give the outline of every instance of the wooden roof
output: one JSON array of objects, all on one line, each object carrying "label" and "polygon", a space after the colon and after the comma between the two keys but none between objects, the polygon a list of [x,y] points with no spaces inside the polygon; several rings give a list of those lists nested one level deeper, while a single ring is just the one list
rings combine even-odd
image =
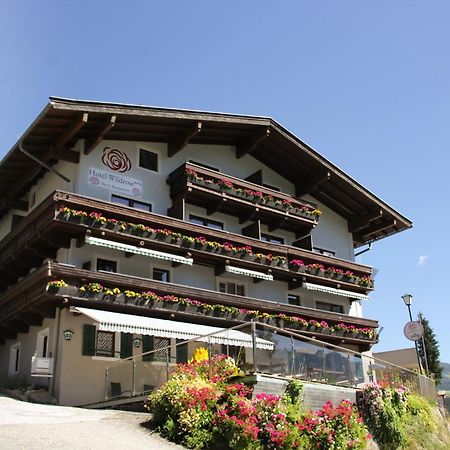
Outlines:
[{"label": "wooden roof", "polygon": [[[411,227],[410,221],[357,182],[271,118],[162,108],[133,105],[74,100],[52,97],[49,103],[0,163],[0,214],[4,214],[8,208],[24,206],[19,200],[46,170],[29,156],[33,156],[51,166],[59,159],[75,162],[79,162],[79,154],[69,149],[80,139],[86,139],[85,153],[89,153],[101,139],[136,141],[167,142],[169,155],[175,154],[188,143],[231,145],[236,147],[236,154],[238,158],[248,153],[262,163],[272,168],[295,185],[298,197],[309,194],[348,220],[349,230],[353,233],[355,246],[371,242]],[[29,154],[23,153],[20,147]]]}]

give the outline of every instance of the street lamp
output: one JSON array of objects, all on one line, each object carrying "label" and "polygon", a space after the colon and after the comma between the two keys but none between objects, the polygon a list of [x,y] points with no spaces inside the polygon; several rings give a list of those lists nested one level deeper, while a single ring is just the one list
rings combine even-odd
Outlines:
[{"label": "street lamp", "polygon": [[[412,298],[414,297],[410,294],[403,294],[402,298],[405,304],[408,308],[409,315],[410,321],[413,321],[411,310]],[[419,352],[418,350],[417,341],[414,341],[417,358],[420,373],[421,371],[422,373],[422,366],[420,360]],[[422,334],[422,344],[425,358],[425,363],[427,368],[426,371],[427,377],[428,375],[428,365],[425,346],[424,337]]]},{"label": "street lamp", "polygon": [[414,321],[413,320],[411,312],[412,296],[413,295],[408,294],[404,294],[402,297],[403,300],[405,304],[408,308],[409,315],[410,319],[410,321]]}]

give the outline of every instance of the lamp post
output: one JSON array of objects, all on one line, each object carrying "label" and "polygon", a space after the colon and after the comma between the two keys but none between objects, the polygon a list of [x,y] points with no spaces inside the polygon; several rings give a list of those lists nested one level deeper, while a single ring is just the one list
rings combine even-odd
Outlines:
[{"label": "lamp post", "polygon": [[[408,308],[409,317],[411,322],[413,321],[411,310],[412,298],[414,297],[410,294],[403,294],[402,298],[405,304]],[[422,344],[424,352],[424,356],[426,368],[426,373],[428,377],[428,364],[426,358],[426,352],[424,339],[423,334],[421,338],[422,340]],[[418,350],[417,341],[413,341],[415,342],[415,347],[417,358],[420,373],[421,371],[422,373],[422,366],[420,360],[419,352]]]}]

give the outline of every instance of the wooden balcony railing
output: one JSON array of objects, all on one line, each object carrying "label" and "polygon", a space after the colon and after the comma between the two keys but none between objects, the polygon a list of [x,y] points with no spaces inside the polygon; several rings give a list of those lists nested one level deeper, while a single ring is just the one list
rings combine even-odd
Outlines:
[{"label": "wooden balcony railing", "polygon": [[[366,285],[360,280],[368,280],[373,272],[370,267],[292,247],[274,244],[232,233],[206,228],[172,218],[137,210],[120,205],[89,198],[75,194],[57,191],[40,205],[0,242],[0,288],[4,289],[18,278],[26,275],[30,269],[37,267],[46,259],[55,259],[57,249],[70,247],[72,237],[77,239],[78,245],[83,245],[87,233],[93,236],[151,249],[160,250],[184,256],[189,253],[196,263],[208,264],[215,267],[217,274],[225,270],[226,264],[266,273],[270,272],[274,278],[288,282],[291,288],[301,287],[303,281],[359,293],[366,293],[372,289],[371,285]],[[289,264],[289,261],[302,259],[304,266],[316,264],[334,268],[342,272],[353,272],[361,284],[337,278],[330,274],[296,271],[296,267]],[[89,214],[106,220],[83,220],[61,212],[61,208],[83,212],[86,218]]]},{"label": "wooden balcony railing", "polygon": [[[77,289],[90,283],[98,283],[109,288],[119,288],[121,292],[130,289],[136,292],[152,292],[161,296],[169,295],[199,301],[211,305],[221,305],[224,312],[229,307],[257,311],[261,313],[301,317],[306,320],[325,321],[331,326],[342,322],[357,328],[375,329],[379,326],[377,321],[308,308],[227,294],[121,274],[105,272],[95,272],[76,268],[69,265],[46,261],[44,265],[24,278],[0,297],[0,337],[9,338],[16,332],[28,332],[27,326],[39,324],[39,318],[54,316],[55,306],[85,306],[98,309],[102,309],[190,322],[212,324],[225,327],[235,325],[245,319],[224,314],[207,314],[203,311],[197,311],[178,308],[164,302],[155,307],[145,302],[131,298],[127,299],[123,296],[103,298],[81,292]],[[341,342],[360,345],[360,349],[367,349],[376,341],[376,337],[362,337],[355,334],[345,335],[325,334],[319,329],[315,331],[306,330],[301,332],[310,335],[320,335],[320,339],[332,342]],[[72,289],[53,292],[46,289],[48,281],[62,278]]]},{"label": "wooden balcony railing", "polygon": [[258,221],[267,225],[271,231],[278,228],[293,231],[300,237],[306,236],[317,223],[321,213],[315,206],[309,203],[300,201],[292,196],[240,179],[189,163],[185,163],[177,169],[169,176],[167,181],[170,186],[173,205],[169,210],[170,215],[184,220],[184,203],[189,203],[206,208],[208,215],[219,211],[239,217],[240,223],[251,221]]}]

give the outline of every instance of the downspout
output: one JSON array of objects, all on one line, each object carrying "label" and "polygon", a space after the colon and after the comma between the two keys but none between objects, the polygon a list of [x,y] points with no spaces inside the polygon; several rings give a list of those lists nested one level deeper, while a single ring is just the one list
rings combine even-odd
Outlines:
[{"label": "downspout", "polygon": [[[56,337],[54,340],[52,348],[53,352],[54,363],[53,368],[54,371],[53,376],[51,379],[51,396],[55,398],[55,391],[57,370],[58,354],[59,341],[60,331],[61,308],[59,307],[57,308],[56,323]],[[59,399],[57,399],[57,400],[59,404]]]}]

